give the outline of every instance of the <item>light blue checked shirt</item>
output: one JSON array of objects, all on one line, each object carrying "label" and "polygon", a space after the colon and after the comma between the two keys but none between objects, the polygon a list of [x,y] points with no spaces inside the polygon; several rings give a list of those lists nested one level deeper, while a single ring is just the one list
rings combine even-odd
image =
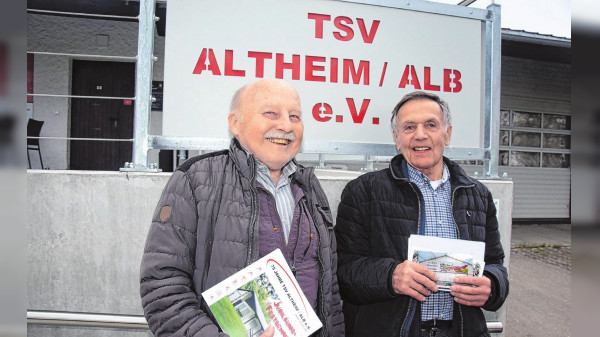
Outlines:
[{"label": "light blue checked shirt", "polygon": [[257,168],[257,181],[268,191],[272,194],[275,200],[277,209],[284,231],[284,235],[286,243],[287,244],[295,207],[295,199],[291,187],[291,175],[296,172],[297,166],[291,161],[283,167],[276,187],[270,173],[268,167],[260,161],[256,160]]},{"label": "light blue checked shirt", "polygon": [[[432,183],[428,177],[411,166],[407,164],[409,173],[409,181],[416,184],[419,188],[423,196],[425,209],[426,221],[424,228],[421,228],[421,235],[434,236],[445,238],[457,239],[458,235],[452,214],[451,187],[449,179],[449,172],[446,164],[444,164],[441,182],[436,188],[432,187]],[[453,297],[447,292],[438,291],[437,293],[433,293],[422,303],[421,318],[424,321],[433,319],[446,320],[452,320],[453,316]]]}]

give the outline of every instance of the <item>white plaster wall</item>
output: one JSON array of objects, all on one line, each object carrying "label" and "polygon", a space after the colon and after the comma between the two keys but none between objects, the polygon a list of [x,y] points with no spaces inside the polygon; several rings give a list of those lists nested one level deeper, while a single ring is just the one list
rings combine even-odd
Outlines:
[{"label": "white plaster wall", "polygon": [[[53,16],[28,13],[27,18],[28,33],[27,46],[28,52],[46,52],[88,55],[137,56],[138,21],[130,22]],[[97,58],[78,56],[54,56],[35,54],[34,59],[34,94],[70,94],[72,59],[101,60]],[[70,116],[70,98],[34,97],[33,118],[44,121],[41,136],[66,137],[70,134],[69,124]],[[52,169],[67,169],[69,154],[66,140],[42,140],[40,144],[45,167]],[[164,38],[155,34],[154,54],[158,59],[153,68],[153,80],[163,80],[164,54]],[[157,134],[162,133],[162,113],[151,117],[151,132]],[[97,35],[108,36],[108,46],[97,45]],[[32,168],[40,168],[39,160],[35,152],[31,152]],[[153,151],[149,158],[151,162],[158,162],[158,151]]]}]

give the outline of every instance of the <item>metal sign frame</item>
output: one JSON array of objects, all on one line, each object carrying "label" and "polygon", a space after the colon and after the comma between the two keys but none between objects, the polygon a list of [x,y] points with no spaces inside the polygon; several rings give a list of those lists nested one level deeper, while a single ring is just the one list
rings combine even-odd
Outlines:
[{"label": "metal sign frame", "polygon": [[[498,178],[499,146],[500,93],[501,42],[500,5],[492,4],[485,9],[481,9],[417,0],[402,2],[391,0],[332,0],[343,2],[364,4],[479,20],[482,24],[482,35],[484,39],[484,81],[484,121],[483,148],[447,147],[444,154],[452,159],[467,160],[483,159],[484,163],[484,178]],[[155,58],[152,53],[154,42],[155,0],[140,0],[138,48],[136,71],[136,93],[134,123],[133,158],[131,163],[123,171],[158,171],[156,164],[148,163],[148,149],[198,150],[217,150],[229,147],[230,139],[216,138],[149,135],[149,129],[152,98],[151,91],[153,62]],[[312,142],[305,139],[300,151],[304,153],[363,155],[370,156],[394,156],[398,152],[393,144],[378,144],[339,142]]]}]

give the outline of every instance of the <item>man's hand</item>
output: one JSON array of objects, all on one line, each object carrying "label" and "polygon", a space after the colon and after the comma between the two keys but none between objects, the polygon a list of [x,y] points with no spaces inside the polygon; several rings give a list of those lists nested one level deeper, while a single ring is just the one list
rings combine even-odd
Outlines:
[{"label": "man's hand", "polygon": [[259,337],[273,337],[275,332],[275,330],[273,326],[271,325],[270,324],[267,328]]},{"label": "man's hand", "polygon": [[433,290],[433,292],[438,291],[438,287],[434,281],[437,281],[437,275],[427,267],[411,261],[407,260],[400,264],[397,265],[393,273],[392,284],[396,293],[410,296],[422,302],[426,300],[426,296],[429,296]]},{"label": "man's hand", "polygon": [[451,293],[457,303],[470,306],[482,307],[489,298],[491,291],[491,282],[489,278],[485,276],[478,277],[470,276],[466,277],[455,277],[454,282],[469,285],[454,285],[450,287]]}]

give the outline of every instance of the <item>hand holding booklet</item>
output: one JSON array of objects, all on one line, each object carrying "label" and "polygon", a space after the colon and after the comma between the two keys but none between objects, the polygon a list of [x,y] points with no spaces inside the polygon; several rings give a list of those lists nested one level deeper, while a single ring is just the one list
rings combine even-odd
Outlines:
[{"label": "hand holding booklet", "polygon": [[410,235],[408,245],[408,258],[415,262],[425,266],[436,273],[438,279],[436,283],[440,291],[450,291],[449,287],[455,284],[454,278],[458,276],[482,276],[485,264],[484,260],[485,246],[485,242],[442,238],[432,236]]},{"label": "hand holding booklet", "polygon": [[211,288],[202,293],[203,299],[207,302],[221,329],[231,337],[259,337],[269,325],[273,325],[275,329],[275,337],[306,337],[321,328],[322,324],[300,288],[281,251],[277,249]]}]

